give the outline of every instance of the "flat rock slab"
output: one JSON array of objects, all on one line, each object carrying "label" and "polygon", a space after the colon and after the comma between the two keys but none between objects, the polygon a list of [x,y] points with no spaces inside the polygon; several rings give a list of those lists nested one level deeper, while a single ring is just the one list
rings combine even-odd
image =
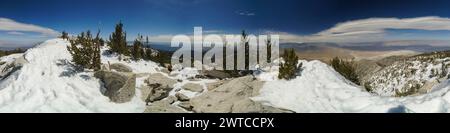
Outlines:
[{"label": "flat rock slab", "polygon": [[175,87],[173,86],[178,82],[176,80],[169,78],[166,76],[160,73],[153,73],[155,74],[150,74],[148,78],[145,81],[146,83],[150,85],[153,84],[162,84],[160,85],[165,87],[167,86],[171,88]]},{"label": "flat rock slab", "polygon": [[222,85],[217,88],[207,92],[197,97],[190,99],[190,102],[193,108],[193,111],[197,113],[279,113],[284,112],[282,113],[293,112],[291,111],[285,110],[263,105],[261,103],[252,101],[250,98],[259,95],[259,91],[265,82],[256,80],[251,76],[244,76],[246,77],[237,78],[230,81]]},{"label": "flat rock slab", "polygon": [[183,89],[188,90],[194,92],[203,92],[203,86],[199,84],[192,83],[188,83],[182,86]]}]

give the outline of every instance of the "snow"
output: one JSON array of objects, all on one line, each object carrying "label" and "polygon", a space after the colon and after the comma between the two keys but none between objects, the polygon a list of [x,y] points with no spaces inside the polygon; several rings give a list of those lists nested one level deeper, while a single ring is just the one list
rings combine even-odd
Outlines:
[{"label": "snow", "polygon": [[[288,109],[298,112],[317,112],[321,113],[326,112],[334,112],[338,113],[353,112],[413,112],[422,112],[426,113],[439,112],[449,112],[450,102],[450,94],[448,94],[450,87],[450,82],[447,81],[433,88],[432,92],[422,95],[398,98],[396,97],[386,97],[373,95],[367,92],[361,87],[353,84],[342,77],[329,66],[319,61],[301,61],[303,64],[303,70],[300,76],[290,81],[282,80],[268,80],[260,91],[260,95],[252,98],[253,100],[262,102],[267,105]],[[268,71],[256,76],[261,79],[276,79],[269,76],[276,76],[274,71]]]},{"label": "snow", "polygon": [[132,68],[134,73],[154,73],[159,71],[156,71],[161,69],[161,67],[159,67],[157,63],[149,61],[140,60],[136,61],[119,61],[118,59],[118,55],[114,53],[109,55],[105,55],[102,53],[106,53],[105,51],[109,48],[107,47],[102,47],[101,51],[102,55],[101,60],[103,64],[107,64],[120,63],[124,64]]},{"label": "snow", "polygon": [[[69,64],[71,57],[66,48],[69,42],[59,39],[51,39],[22,54],[14,54],[0,58],[1,62],[10,63],[23,56],[27,62],[23,67],[0,82],[0,112],[143,112],[146,106],[141,97],[140,87],[145,84],[146,74],[161,73],[173,79],[181,81],[175,84],[170,96],[178,92],[184,94],[190,98],[198,96],[208,91],[205,87],[207,83],[215,82],[217,80],[197,79],[193,78],[200,72],[193,68],[181,68],[174,66],[174,71],[169,74],[160,72],[161,67],[150,61],[119,61],[117,55],[102,55],[102,63],[122,63],[131,67],[135,73],[141,74],[136,80],[136,94],[130,102],[120,104],[111,102],[108,97],[101,94],[101,82],[93,76],[93,71],[75,72]],[[255,77],[266,82],[260,91],[260,95],[251,99],[270,106],[288,109],[298,112],[335,112],[339,113],[352,112],[424,112],[428,113],[439,112],[450,112],[450,81],[447,80],[436,86],[427,94],[399,98],[375,95],[367,92],[360,86],[354,84],[344,78],[327,65],[319,61],[300,61],[303,65],[302,70],[296,78],[289,81],[277,79],[278,70],[276,66],[261,68],[255,73]],[[180,89],[185,83],[196,83],[202,85],[205,91],[199,93]],[[103,52],[107,48],[102,48]]]},{"label": "snow", "polygon": [[[76,73],[71,71],[71,67],[63,62],[69,61],[72,58],[66,49],[68,42],[60,39],[53,39],[45,42],[34,48],[30,49],[23,55],[28,62],[20,70],[15,72],[15,80],[7,80],[2,81],[2,85],[0,91],[0,112],[143,112],[145,108],[145,103],[139,98],[140,94],[138,89],[136,95],[130,102],[120,104],[110,102],[109,98],[101,94],[100,89],[101,87],[99,79],[93,78],[93,72],[82,72]],[[12,56],[2,58],[2,60],[12,58]]]}]

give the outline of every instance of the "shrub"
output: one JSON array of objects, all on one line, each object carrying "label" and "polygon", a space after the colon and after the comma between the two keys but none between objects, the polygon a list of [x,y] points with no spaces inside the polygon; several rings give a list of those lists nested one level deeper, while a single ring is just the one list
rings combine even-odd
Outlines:
[{"label": "shrub", "polygon": [[336,71],[347,79],[354,83],[360,86],[359,77],[356,72],[356,67],[357,67],[353,60],[351,61],[346,61],[337,57],[336,56],[333,60],[332,58],[331,64],[332,66],[335,70]]},{"label": "shrub", "polygon": [[90,69],[99,70],[101,65],[100,52],[100,41],[99,32],[96,37],[97,38],[93,38],[90,32],[90,31],[85,32],[87,33],[83,32],[74,39],[69,41],[71,43],[68,47],[67,45],[67,49],[72,56],[72,60],[75,64],[81,68],[85,68]]},{"label": "shrub", "polygon": [[297,72],[300,71],[302,64],[298,65],[298,58],[294,50],[295,49],[285,49],[283,54],[282,57],[284,61],[285,62],[280,64],[278,79],[284,79],[289,80],[295,78],[296,75],[297,77]]}]

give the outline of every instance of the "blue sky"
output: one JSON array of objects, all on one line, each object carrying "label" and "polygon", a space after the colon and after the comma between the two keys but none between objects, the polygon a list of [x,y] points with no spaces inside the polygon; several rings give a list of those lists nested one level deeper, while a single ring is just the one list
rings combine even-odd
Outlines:
[{"label": "blue sky", "polygon": [[[450,15],[450,1],[442,0],[326,0],[125,0],[2,0],[0,6],[0,18],[6,18],[15,22],[51,29],[58,32],[65,30],[73,34],[90,29],[94,31],[101,28],[104,38],[112,32],[115,23],[122,21],[131,41],[138,33],[153,36],[159,36],[181,34],[192,34],[194,26],[202,26],[204,31],[211,33],[227,34],[238,33],[243,29],[255,34],[278,33],[292,40],[302,41],[307,40],[317,41],[317,38],[309,39],[321,32],[334,27],[339,23],[375,18],[413,18],[435,16],[437,17],[429,20],[446,21]],[[2,30],[0,24],[0,46],[14,44],[23,45],[44,40],[52,35],[42,35],[42,30]],[[400,40],[408,32],[410,38],[418,37],[428,39],[444,39],[450,33],[448,29],[429,29],[421,27],[417,28],[415,23],[409,30],[402,26],[394,27],[381,27],[381,29],[398,28],[400,30],[387,30],[383,35],[396,36],[398,31]],[[335,41],[331,40],[319,38],[325,41]]]}]

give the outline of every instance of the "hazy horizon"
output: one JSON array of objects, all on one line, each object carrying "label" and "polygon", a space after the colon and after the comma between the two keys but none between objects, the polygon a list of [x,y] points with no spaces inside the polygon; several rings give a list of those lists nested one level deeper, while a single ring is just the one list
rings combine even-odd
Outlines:
[{"label": "hazy horizon", "polygon": [[343,0],[338,2],[331,0],[284,0],[280,1],[260,0],[250,0],[246,1],[232,0],[170,0],[166,1],[152,0],[135,0],[124,2],[118,0],[104,1],[90,1],[86,0],[70,1],[44,0],[40,1],[24,0],[5,0],[0,6],[0,48],[30,47],[38,43],[57,36],[61,31],[65,31],[72,35],[76,35],[83,31],[90,30],[94,32],[101,29],[101,36],[106,39],[114,29],[114,25],[120,21],[124,23],[124,28],[127,33],[127,41],[133,41],[138,34],[149,36],[150,42],[155,43],[169,43],[173,35],[182,34],[192,35],[194,26],[202,26],[204,34],[240,34],[242,30],[246,30],[249,34],[259,35],[264,34],[280,34],[280,43],[320,43],[358,44],[384,42],[394,46],[417,45],[450,46],[450,12],[446,10],[450,2],[443,0],[436,0],[432,2],[424,0],[371,0],[363,2],[352,0]]}]

